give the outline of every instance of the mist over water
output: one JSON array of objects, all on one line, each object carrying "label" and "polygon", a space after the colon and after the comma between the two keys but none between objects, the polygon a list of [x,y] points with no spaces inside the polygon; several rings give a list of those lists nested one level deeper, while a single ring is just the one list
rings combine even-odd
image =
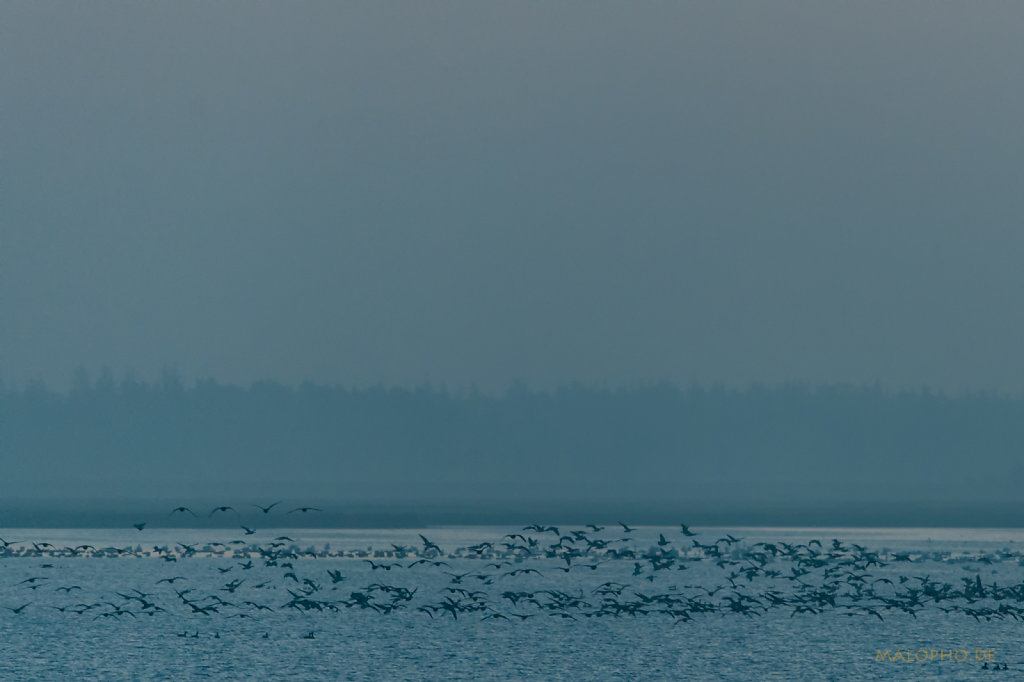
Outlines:
[{"label": "mist over water", "polygon": [[35,525],[124,525],[126,514],[150,510],[156,498],[166,504],[202,502],[203,506],[284,498],[328,503],[335,515],[326,525],[399,526],[421,523],[529,523],[532,513],[563,521],[613,520],[620,515],[651,523],[670,523],[683,516],[702,523],[778,525],[1016,525],[1024,521],[1016,503],[1024,434],[1024,399],[983,393],[952,395],[842,386],[729,389],[661,385],[617,390],[573,386],[546,393],[519,388],[498,397],[433,389],[353,389],[306,384],[297,389],[266,381],[244,388],[207,381],[186,387],[171,374],[157,384],[101,376],[95,383],[83,375],[74,390],[62,394],[37,385],[21,389],[0,387],[0,426],[9,460],[0,488],[5,500],[0,511]]},{"label": "mist over water", "polygon": [[15,679],[784,679],[990,678],[989,666],[878,661],[879,651],[994,650],[1017,674],[1024,595],[1020,485],[1024,478],[1024,318],[1017,314],[1024,285],[1020,149],[1024,148],[1024,5],[925,2],[558,3],[246,2],[36,2],[0,3],[0,141],[4,162],[0,206],[0,677]]},{"label": "mist over water", "polygon": [[[516,500],[396,500],[345,501],[303,498],[303,502],[325,508],[317,517],[256,519],[263,528],[347,528],[376,529],[468,526],[521,525],[545,519],[563,524],[613,523],[622,518],[646,525],[669,525],[682,518],[709,526],[806,527],[1017,528],[1024,527],[1024,512],[1017,503],[880,502],[867,505],[861,502],[806,502],[694,500],[688,499],[653,501],[594,500],[567,502]],[[182,503],[196,509],[210,509],[226,499],[129,499],[5,498],[0,504],[0,528],[48,528],[125,529],[145,518],[150,529],[178,527],[178,522],[165,511]],[[236,518],[204,518],[198,527],[213,529],[238,528]],[[249,504],[229,497],[227,501],[243,508]]]}]

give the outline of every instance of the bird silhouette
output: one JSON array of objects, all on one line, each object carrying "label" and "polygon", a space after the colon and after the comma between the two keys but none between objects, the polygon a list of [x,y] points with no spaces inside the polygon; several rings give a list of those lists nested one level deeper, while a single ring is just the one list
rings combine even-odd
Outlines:
[{"label": "bird silhouette", "polygon": [[157,581],[156,580],[157,584],[164,583],[172,584],[179,580],[187,580],[187,578],[183,576],[174,576],[172,577],[164,578]]},{"label": "bird silhouette", "polygon": [[[621,523],[627,537],[598,539],[599,526],[587,526],[590,532],[535,524],[498,540],[453,548],[447,553],[421,533],[418,542],[384,542],[382,547],[300,549],[305,539],[281,536],[268,543],[245,539],[217,542],[209,539],[151,547],[57,547],[49,543],[1,541],[0,556],[50,559],[142,556],[207,565],[188,579],[193,589],[163,588],[187,579],[180,575],[157,579],[151,593],[110,584],[72,605],[69,594],[90,594],[89,582],[74,586],[62,563],[32,563],[43,571],[19,581],[8,580],[8,593],[35,590],[34,600],[15,607],[1,606],[19,616],[32,604],[40,607],[26,616],[88,613],[91,620],[105,623],[169,613],[221,623],[232,618],[257,619],[273,607],[255,595],[287,592],[291,600],[275,608],[311,614],[354,608],[382,615],[404,610],[436,620],[502,620],[515,622],[543,615],[569,620],[599,617],[667,615],[666,625],[689,623],[706,614],[752,618],[774,611],[794,619],[832,611],[839,615],[887,622],[892,611],[913,615],[931,610],[970,617],[978,621],[1024,621],[1024,584],[985,584],[976,569],[950,584],[929,575],[872,574],[872,568],[907,559],[908,568],[946,558],[951,553],[873,551],[849,541],[757,542],[749,546],[729,533],[712,543],[678,547],[656,528],[636,529]],[[303,559],[321,557],[366,561],[378,582],[357,587],[348,598],[329,598],[366,575],[357,563],[348,578],[334,568],[311,569]],[[1005,549],[974,554],[975,564],[1024,563],[1024,552]],[[699,585],[677,585],[672,578],[695,563],[701,566]],[[255,578],[212,584],[204,576],[225,574],[238,568]],[[396,573],[404,583],[434,571],[449,578],[399,586],[388,584]],[[605,576],[587,584],[590,572],[605,571],[610,562],[622,582],[609,582]],[[557,541],[538,540],[537,534],[555,533]],[[322,511],[314,507],[300,507],[288,513]],[[681,523],[682,535],[697,535]],[[185,506],[170,513],[195,513]],[[225,505],[210,512],[237,511]],[[266,513],[281,502],[266,507],[254,505]],[[248,537],[256,532],[241,524]],[[318,582],[324,571],[331,581]],[[205,636],[217,638],[212,626]]]}]

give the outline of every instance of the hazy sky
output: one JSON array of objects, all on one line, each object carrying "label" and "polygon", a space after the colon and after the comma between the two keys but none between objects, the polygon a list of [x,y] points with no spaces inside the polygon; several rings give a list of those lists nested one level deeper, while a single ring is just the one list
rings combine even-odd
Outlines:
[{"label": "hazy sky", "polygon": [[0,5],[0,374],[6,382],[66,384],[78,366],[152,378],[171,365],[184,377],[243,383],[259,378],[353,384],[439,384],[497,390],[519,380],[537,388],[578,380],[613,385],[668,379],[681,382],[848,382],[1024,391],[1024,68],[1024,5],[1014,2],[205,2],[32,2]]}]

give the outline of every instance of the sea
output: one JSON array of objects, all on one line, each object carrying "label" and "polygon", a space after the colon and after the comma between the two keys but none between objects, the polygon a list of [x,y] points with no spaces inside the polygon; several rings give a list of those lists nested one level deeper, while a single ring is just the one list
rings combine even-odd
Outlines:
[{"label": "sea", "polygon": [[1024,679],[1024,530],[952,528],[839,528],[628,526],[457,526],[394,528],[241,528],[0,528],[0,678],[16,680],[185,680],[189,679],[402,680],[719,680]]}]

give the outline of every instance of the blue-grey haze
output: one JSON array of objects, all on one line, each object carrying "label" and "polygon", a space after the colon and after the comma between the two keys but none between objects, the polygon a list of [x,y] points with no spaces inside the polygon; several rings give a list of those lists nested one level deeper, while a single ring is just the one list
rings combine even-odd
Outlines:
[{"label": "blue-grey haze", "polygon": [[[6,645],[0,676],[26,679],[293,676],[297,679],[891,678],[895,673],[959,679],[991,674],[974,664],[900,668],[875,661],[876,649],[991,648],[1018,671],[1014,625],[1022,595],[1019,531],[978,531],[979,526],[1024,527],[1019,497],[1024,439],[1024,321],[1017,312],[1024,284],[1024,40],[1024,5],[1012,2],[537,2],[255,1],[13,1],[0,4],[0,537],[0,638]],[[630,617],[496,621],[406,609],[387,617],[333,598],[406,580],[421,600],[440,599],[461,575],[353,561],[368,544],[411,543],[426,525],[447,543],[493,524],[514,533],[528,523],[603,524],[610,540],[622,521],[651,525],[616,541],[650,546],[652,571],[667,544],[688,548],[679,526],[891,526],[931,526],[884,531],[851,528],[840,537],[881,550],[886,560],[833,575],[857,599],[868,584],[882,613],[837,611],[834,593],[817,592],[822,613],[772,608],[753,620],[740,615],[757,553],[642,575],[639,560],[572,562],[580,535],[560,539],[537,565],[550,575],[492,576],[491,601],[510,586],[577,591],[614,577],[645,603],[723,589],[717,611],[693,623]],[[266,543],[283,533],[359,541],[348,558],[299,556],[279,568],[265,546],[195,559],[153,546],[243,535]],[[351,580],[306,612],[280,603],[291,589],[319,590],[332,566]],[[275,612],[223,605],[239,586],[245,596],[273,594]],[[813,530],[745,529],[746,541],[803,538]],[[811,587],[795,572],[773,574],[786,593]],[[82,541],[130,548],[83,557]],[[250,569],[273,581],[217,584]],[[151,591],[168,610],[134,614]],[[954,609],[938,581],[963,588]],[[207,591],[225,612],[190,603]],[[189,587],[161,586],[169,570]],[[825,567],[808,541],[806,561]],[[917,616],[920,593],[935,601]]]},{"label": "blue-grey haze", "polygon": [[[283,497],[296,504],[322,501],[329,511],[312,522],[323,527],[413,525],[417,523],[528,523],[542,517],[577,523],[612,523],[623,516],[641,523],[672,523],[681,518],[704,524],[888,525],[1011,526],[1024,523],[1018,501],[1024,443],[1024,400],[992,394],[946,395],[839,386],[732,389],[662,385],[605,391],[576,385],[548,393],[519,388],[498,396],[431,389],[353,389],[306,384],[296,389],[265,380],[245,389],[209,381],[186,387],[172,373],[153,384],[103,375],[93,382],[83,373],[70,393],[56,393],[41,385],[0,391],[0,432],[5,458],[0,519],[7,525],[131,526],[133,514],[159,512],[155,523],[170,523],[165,510],[182,503],[261,505]],[[20,505],[30,498],[63,501]]]},{"label": "blue-grey haze", "polygon": [[613,386],[660,381],[776,385],[789,381],[1022,392],[1024,324],[1016,313],[1022,285],[1024,96],[1023,8],[1017,3],[855,2],[612,3],[185,2],[9,2],[0,7],[0,150],[0,372],[10,385],[38,380],[66,388],[75,368],[133,370],[149,381],[174,366],[187,383],[209,377],[241,386],[266,377],[295,386],[304,381],[362,386],[432,384],[499,394],[516,381],[547,389],[574,381]]}]

